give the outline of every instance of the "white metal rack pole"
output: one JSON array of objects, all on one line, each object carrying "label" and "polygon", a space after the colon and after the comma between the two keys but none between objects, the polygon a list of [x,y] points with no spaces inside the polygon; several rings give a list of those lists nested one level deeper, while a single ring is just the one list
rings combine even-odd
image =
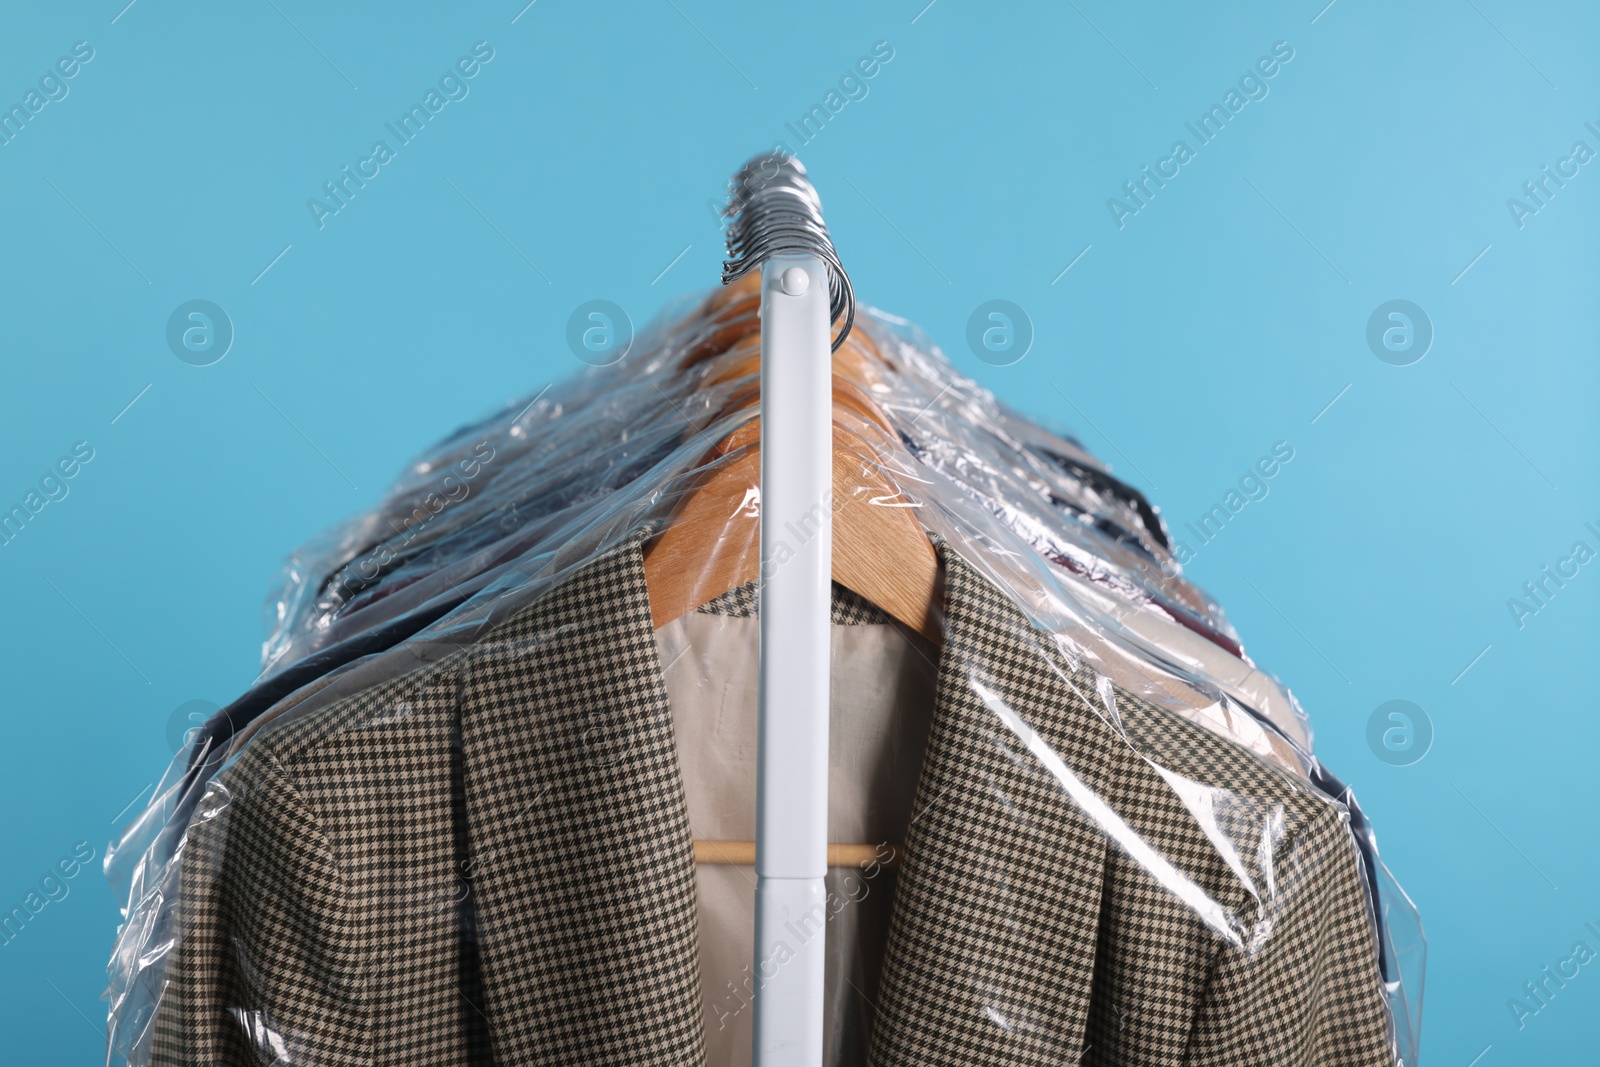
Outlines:
[{"label": "white metal rack pole", "polygon": [[755,1067],[822,1067],[826,893],[832,503],[832,376],[829,281],[823,262],[812,256],[775,256],[763,264],[761,282],[761,440],[759,692],[754,1029]]}]

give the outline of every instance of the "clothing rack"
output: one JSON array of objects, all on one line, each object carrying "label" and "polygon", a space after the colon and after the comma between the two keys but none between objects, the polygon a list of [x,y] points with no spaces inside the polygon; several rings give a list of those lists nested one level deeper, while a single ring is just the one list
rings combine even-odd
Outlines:
[{"label": "clothing rack", "polygon": [[[780,153],[753,158],[735,175],[731,187],[724,284],[759,268],[761,336],[759,711],[758,715],[754,1033],[754,1067],[821,1067],[823,1057],[828,793],[832,491],[832,352],[847,338],[854,316],[854,293],[822,221],[820,200],[798,161]],[[830,345],[831,322],[843,323]]]}]

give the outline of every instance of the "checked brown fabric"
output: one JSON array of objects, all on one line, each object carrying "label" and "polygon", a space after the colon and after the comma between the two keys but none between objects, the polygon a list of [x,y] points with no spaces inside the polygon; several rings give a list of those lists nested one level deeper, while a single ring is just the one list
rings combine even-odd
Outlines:
[{"label": "checked brown fabric", "polygon": [[[997,589],[955,552],[941,546],[947,577],[947,627],[934,720],[897,893],[871,1060],[876,1064],[1045,1065],[1377,1065],[1393,1063],[1388,1018],[1356,853],[1339,811],[1205,730],[1114,689],[1109,703]],[[1134,848],[1149,848],[1174,869],[1164,885]],[[1030,740],[1060,757],[1055,769],[1029,756]],[[1170,886],[1175,880],[1194,889],[1186,901]]]},{"label": "checked brown fabric", "polygon": [[[668,700],[655,647],[638,540],[592,562],[479,640],[405,676],[263,731],[215,781],[187,831],[167,985],[155,1014],[152,1062],[164,1065],[703,1065],[693,854]],[[1091,679],[960,554],[941,544],[948,602],[934,718],[897,893],[872,1038],[871,1063],[889,1065],[1286,1065],[1371,1067],[1392,1062],[1389,1024],[1355,851],[1339,810],[1200,728]]]}]

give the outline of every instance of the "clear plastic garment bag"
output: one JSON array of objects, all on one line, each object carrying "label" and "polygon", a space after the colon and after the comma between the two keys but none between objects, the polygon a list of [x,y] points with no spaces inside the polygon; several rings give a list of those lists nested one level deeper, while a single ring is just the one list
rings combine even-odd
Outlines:
[{"label": "clear plastic garment bag", "polygon": [[[769,244],[766,257],[734,246],[730,284],[666,308],[623,359],[509,404],[423,452],[377,505],[293,553],[283,571],[257,682],[202,727],[107,859],[126,911],[110,964],[110,1064],[750,1064],[761,997],[813,964],[819,970],[821,1064],[1415,1064],[1424,946],[1416,911],[1387,871],[1353,792],[1315,758],[1310,721],[1285,687],[1253,663],[1217,603],[1185,579],[1156,506],[1074,440],[1002,405],[908,322],[855,302],[831,245],[806,263],[807,287],[828,283],[832,424],[822,491],[761,540],[764,459],[762,290],[805,252]],[[825,861],[811,902],[756,936],[763,593],[774,572],[812,549],[825,511],[830,553],[818,576],[813,654],[827,662],[826,811],[815,830]],[[820,228],[820,205],[796,162],[767,158],[739,172],[736,208],[772,182],[803,192]]]}]

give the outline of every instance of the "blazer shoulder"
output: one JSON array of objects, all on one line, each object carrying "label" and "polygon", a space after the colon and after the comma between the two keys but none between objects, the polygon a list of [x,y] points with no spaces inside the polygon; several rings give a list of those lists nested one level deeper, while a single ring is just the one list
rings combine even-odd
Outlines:
[{"label": "blazer shoulder", "polygon": [[1278,837],[1294,837],[1310,824],[1325,817],[1340,818],[1340,808],[1314,790],[1307,780],[1272,763],[1235,742],[1177,714],[1117,687],[1112,690],[1118,728],[1125,739],[1171,787],[1194,798],[1204,796],[1219,817],[1252,814],[1279,822]]},{"label": "blazer shoulder", "polygon": [[421,664],[406,672],[363,687],[310,710],[292,710],[280,721],[267,724],[260,734],[247,743],[238,758],[241,762],[255,753],[270,759],[292,778],[331,747],[350,742],[380,744],[387,727],[401,727],[454,704],[455,692],[469,655],[460,650],[436,662]]},{"label": "blazer shoulder", "polygon": [[[1307,876],[1327,858],[1354,852],[1345,809],[1300,778],[1202,726],[1118,689],[1115,698],[1121,733],[1184,810],[1190,826],[1184,836],[1205,838],[1211,896],[1228,906],[1240,920],[1253,913],[1257,934],[1271,927],[1271,918],[1311,881]],[[1342,852],[1333,847],[1341,843],[1347,846]]]}]

